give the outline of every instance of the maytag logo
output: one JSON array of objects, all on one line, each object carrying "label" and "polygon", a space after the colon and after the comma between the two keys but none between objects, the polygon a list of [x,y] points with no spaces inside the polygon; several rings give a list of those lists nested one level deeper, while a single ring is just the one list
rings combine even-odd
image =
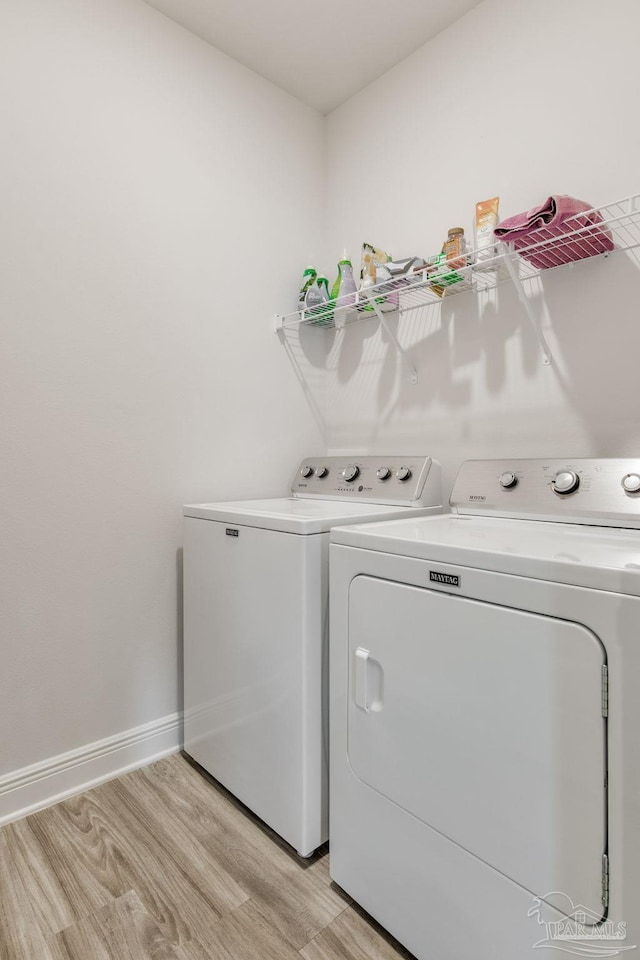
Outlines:
[{"label": "maytag logo", "polygon": [[232,537],[239,537],[239,530],[235,528],[226,528],[226,535]]},{"label": "maytag logo", "polygon": [[460,579],[458,575],[453,575],[430,570],[429,575],[430,581],[441,584],[444,584],[450,586],[460,587]]},{"label": "maytag logo", "polygon": [[470,495],[469,498],[470,501],[486,501],[486,496],[482,495]]}]

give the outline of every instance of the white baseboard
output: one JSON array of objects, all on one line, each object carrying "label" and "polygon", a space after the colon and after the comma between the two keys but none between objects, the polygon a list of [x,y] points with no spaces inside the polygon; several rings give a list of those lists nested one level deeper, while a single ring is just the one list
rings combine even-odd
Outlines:
[{"label": "white baseboard", "polygon": [[23,817],[127,772],[179,751],[182,743],[182,714],[175,713],[100,741],[94,742],[13,772],[0,778],[0,826]]}]

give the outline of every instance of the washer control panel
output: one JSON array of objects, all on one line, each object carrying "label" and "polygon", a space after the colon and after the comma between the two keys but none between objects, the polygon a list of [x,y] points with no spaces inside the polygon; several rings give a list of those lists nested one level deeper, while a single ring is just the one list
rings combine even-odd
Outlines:
[{"label": "washer control panel", "polygon": [[452,510],[460,514],[487,515],[627,527],[640,527],[640,458],[612,459],[576,459],[564,461],[551,459],[467,461],[461,466],[452,491],[450,502]]},{"label": "washer control panel", "polygon": [[441,505],[439,464],[427,456],[380,456],[307,458],[300,464],[291,484],[291,494],[296,497],[325,499],[356,500],[368,503],[407,505]]}]

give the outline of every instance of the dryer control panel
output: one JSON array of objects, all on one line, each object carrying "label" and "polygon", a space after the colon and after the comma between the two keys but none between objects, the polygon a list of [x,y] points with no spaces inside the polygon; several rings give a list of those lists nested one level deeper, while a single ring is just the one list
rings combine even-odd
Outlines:
[{"label": "dryer control panel", "polygon": [[460,514],[502,516],[507,518],[534,519],[633,528],[640,527],[640,458],[577,459],[560,460],[546,459],[466,461],[461,466],[449,500],[452,511]]},{"label": "dryer control panel", "polygon": [[332,499],[389,505],[438,506],[442,503],[440,465],[429,456],[351,456],[306,458],[300,465],[291,483],[291,496],[302,498]]}]

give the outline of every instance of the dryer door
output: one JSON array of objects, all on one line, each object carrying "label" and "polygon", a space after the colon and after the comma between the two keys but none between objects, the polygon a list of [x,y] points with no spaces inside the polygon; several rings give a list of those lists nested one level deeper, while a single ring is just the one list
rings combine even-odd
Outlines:
[{"label": "dryer door", "polygon": [[[348,751],[351,768],[362,781],[537,896],[546,898],[554,891],[567,896],[594,921],[602,917],[602,856],[606,848],[606,723],[602,714],[602,669],[605,654],[598,638],[581,624],[361,575],[351,581],[349,603],[349,662]],[[564,898],[550,897],[563,910]]]}]

